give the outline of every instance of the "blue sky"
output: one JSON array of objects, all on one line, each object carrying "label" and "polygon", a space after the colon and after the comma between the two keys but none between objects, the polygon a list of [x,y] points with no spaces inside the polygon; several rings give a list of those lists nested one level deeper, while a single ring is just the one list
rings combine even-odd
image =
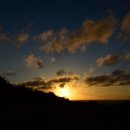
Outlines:
[{"label": "blue sky", "polygon": [[[51,77],[55,75],[57,71],[63,69],[66,71],[81,75],[85,73],[90,76],[104,75],[110,74],[116,70],[121,70],[125,71],[130,72],[130,55],[130,26],[127,24],[130,20],[130,4],[129,0],[98,0],[84,1],[80,0],[75,1],[69,0],[58,0],[30,1],[2,0],[0,6],[0,73],[4,75],[11,82],[22,82],[34,79],[34,78],[39,76],[46,77]],[[48,48],[52,50],[48,51]]]}]

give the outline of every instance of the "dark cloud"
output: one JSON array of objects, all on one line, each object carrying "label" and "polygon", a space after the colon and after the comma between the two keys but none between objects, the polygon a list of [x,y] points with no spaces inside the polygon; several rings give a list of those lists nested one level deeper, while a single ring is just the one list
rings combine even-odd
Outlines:
[{"label": "dark cloud", "polygon": [[8,72],[3,72],[2,75],[5,76],[15,76],[17,74],[13,71],[6,71]]},{"label": "dark cloud", "polygon": [[70,75],[75,75],[75,73],[68,71],[70,72],[65,71],[67,70],[61,69],[56,72],[57,76]]},{"label": "dark cloud", "polygon": [[35,37],[34,39],[44,44],[40,47],[40,51],[41,50],[48,53],[52,53],[54,52],[59,53],[65,50],[66,50],[72,53],[80,49],[80,50],[84,51],[86,50],[86,46],[90,45],[94,43],[105,44],[107,44],[113,33],[116,26],[116,21],[115,17],[111,15],[103,18],[99,20],[93,20],[87,19],[83,22],[82,26],[78,29],[73,31],[70,31],[64,28],[58,31],[48,30],[50,31],[44,32],[36,36]]},{"label": "dark cloud", "polygon": [[59,84],[59,87],[64,87],[65,84],[73,81],[78,81],[79,80],[79,76],[63,76],[65,77],[53,78],[55,79],[50,79],[47,83],[54,85],[55,84]]},{"label": "dark cloud", "polygon": [[59,69],[61,70],[58,70],[56,74],[57,74],[57,76],[65,75],[67,72],[63,69]]},{"label": "dark cloud", "polygon": [[61,78],[53,79],[52,79],[47,82],[53,84],[56,83],[66,83],[72,81],[70,80],[74,80],[74,78],[68,77],[59,77]]},{"label": "dark cloud", "polygon": [[75,75],[73,76],[64,76],[56,78],[51,79],[46,83],[54,85],[55,84],[59,84],[59,87],[64,87],[65,84],[70,82],[77,81],[79,80],[79,76]]},{"label": "dark cloud", "polygon": [[123,55],[124,54],[120,55],[117,55],[109,54],[103,57],[98,58],[96,62],[97,66],[100,66],[98,67],[103,66],[107,66],[116,64],[120,61],[123,61],[121,62],[126,61],[130,61],[130,53],[125,54]]},{"label": "dark cloud", "polygon": [[44,79],[40,76],[36,77],[34,77],[34,80],[39,81],[43,80]]},{"label": "dark cloud", "polygon": [[32,68],[43,68],[44,66],[43,60],[42,59],[38,57],[33,54],[30,54],[24,57],[25,64],[26,62],[27,67]]},{"label": "dark cloud", "polygon": [[126,74],[126,72],[122,70],[116,70],[112,72],[112,76],[116,76]]},{"label": "dark cloud", "polygon": [[120,59],[120,57],[116,55],[114,55],[110,54],[104,57],[99,57],[101,58],[97,59],[96,64],[99,66],[108,65],[112,65],[118,63]]},{"label": "dark cloud", "polygon": [[52,89],[51,83],[50,85],[49,83],[44,81],[45,80],[36,80],[32,81],[29,81],[21,84],[27,87],[30,87],[34,89]]},{"label": "dark cloud", "polygon": [[38,79],[36,80],[23,83],[22,84],[28,87],[31,87],[37,89],[43,89],[41,90],[48,89],[53,89],[56,83],[59,87],[64,87],[65,84],[73,81],[78,81],[79,79],[79,77],[77,76],[68,76],[64,77],[60,77],[56,78],[58,77],[50,79],[46,81],[40,78],[38,81]]},{"label": "dark cloud", "polygon": [[126,86],[130,85],[130,73],[127,72],[122,70],[116,70],[114,71],[110,74],[106,75],[102,75],[93,77],[88,77],[85,79],[85,83],[89,86],[106,87],[104,86]]},{"label": "dark cloud", "polygon": [[61,83],[59,86],[59,87],[64,88],[65,84],[66,83]]}]

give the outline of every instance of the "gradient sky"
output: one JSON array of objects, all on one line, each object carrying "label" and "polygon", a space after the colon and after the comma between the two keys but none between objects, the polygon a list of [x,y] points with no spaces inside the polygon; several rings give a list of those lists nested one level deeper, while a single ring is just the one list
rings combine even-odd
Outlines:
[{"label": "gradient sky", "polygon": [[[60,0],[29,1],[3,0],[0,5],[0,73],[6,77],[9,81],[13,83],[30,81],[31,80],[40,78],[49,79],[73,76],[79,76],[78,86],[75,90],[79,95],[71,99],[130,99],[130,24],[130,0],[88,0],[84,1]],[[58,75],[56,75],[57,72],[62,72]]]}]

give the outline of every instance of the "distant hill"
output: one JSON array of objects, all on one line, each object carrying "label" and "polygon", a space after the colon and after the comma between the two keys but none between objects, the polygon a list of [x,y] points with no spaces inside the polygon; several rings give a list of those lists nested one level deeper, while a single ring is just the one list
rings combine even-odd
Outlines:
[{"label": "distant hill", "polygon": [[28,88],[23,85],[14,85],[9,83],[6,79],[1,76],[0,77],[0,102],[6,105],[12,105],[17,106],[22,105],[20,106],[27,105],[41,105],[39,106],[45,105],[58,104],[56,103],[65,102],[69,100],[59,97],[58,97],[53,93],[51,92],[47,93],[39,91],[34,90],[30,88]]}]

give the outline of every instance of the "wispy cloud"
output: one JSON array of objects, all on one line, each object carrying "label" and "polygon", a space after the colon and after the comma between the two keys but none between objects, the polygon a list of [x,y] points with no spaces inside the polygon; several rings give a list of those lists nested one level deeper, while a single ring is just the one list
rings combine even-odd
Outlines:
[{"label": "wispy cloud", "polygon": [[80,49],[80,50],[84,51],[88,45],[90,45],[94,43],[105,44],[107,44],[113,33],[116,26],[116,19],[115,17],[111,15],[103,18],[99,20],[93,20],[87,19],[85,20],[80,28],[76,30],[71,31],[64,28],[58,31],[51,30],[44,32],[43,32],[38,35],[34,37],[34,39],[41,42],[42,43],[42,47],[41,45],[40,50],[44,51],[48,53],[52,53],[54,52],[59,53],[65,50],[72,53]]},{"label": "wispy cloud", "polygon": [[129,62],[130,60],[130,53],[129,52],[125,54],[116,55],[112,54],[105,55],[107,56],[99,57],[96,61],[96,63],[98,67],[105,66],[109,66],[117,64],[117,63],[126,61]]},{"label": "wispy cloud", "polygon": [[32,81],[29,81],[21,84],[27,87],[31,87],[33,89],[44,89],[42,90],[47,89],[52,89],[52,88],[51,84],[48,83],[43,80],[36,80]]},{"label": "wispy cloud", "polygon": [[61,76],[66,74],[67,72],[63,69],[61,69],[56,72],[57,76]]},{"label": "wispy cloud", "polygon": [[34,40],[41,41],[46,41],[50,40],[53,36],[54,35],[54,31],[52,30],[48,30],[48,31],[40,33],[39,35],[33,37]]},{"label": "wispy cloud", "polygon": [[[28,31],[24,29],[24,31],[12,32],[5,31],[1,25],[0,28],[0,44],[5,43],[10,43],[14,44],[18,47],[22,45],[28,41],[30,39],[41,43],[40,50],[49,53],[60,53],[64,51],[67,51],[73,53],[77,51],[78,50],[82,51],[86,51],[87,47],[92,44],[98,43],[99,44],[108,44],[110,39],[113,35],[114,31],[117,27],[120,28],[119,32],[120,36],[119,37],[125,41],[128,41],[130,38],[130,24],[129,26],[130,20],[130,13],[128,13],[124,18],[122,21],[120,21],[112,15],[107,16],[99,19],[92,19],[86,18],[88,19],[84,20],[80,28],[73,30],[71,30],[64,28],[57,30],[49,29],[51,30],[44,31],[32,37],[31,36],[28,32]],[[117,26],[117,22],[121,23],[119,24],[121,25]],[[115,37],[116,36],[117,37],[116,33],[114,36]]]},{"label": "wispy cloud", "polygon": [[33,78],[35,81],[39,81],[44,80],[42,76],[38,76]]},{"label": "wispy cloud", "polygon": [[56,63],[56,58],[54,57],[51,58],[51,63],[54,64]]},{"label": "wispy cloud", "polygon": [[3,72],[2,71],[1,75],[6,76],[15,76],[16,74],[14,71],[10,70],[11,71]]},{"label": "wispy cloud", "polygon": [[18,47],[22,45],[26,42],[27,42],[29,38],[29,34],[27,33],[19,33],[17,34],[12,36],[11,41],[15,43],[17,45],[15,46],[19,46]]},{"label": "wispy cloud", "polygon": [[9,42],[10,38],[9,39],[8,33],[6,33],[3,29],[1,25],[0,26],[0,44],[2,44],[8,42]]},{"label": "wispy cloud", "polygon": [[[41,39],[41,41],[43,44],[40,48],[40,50],[44,51],[48,53],[53,53],[54,52],[59,53],[66,49],[65,45],[67,41],[69,33],[68,34],[68,30],[67,30],[64,28],[58,31],[52,31],[55,33],[52,33],[52,35],[45,39],[43,39],[45,38]],[[47,31],[48,32],[44,32],[41,34],[45,34],[49,32]]]},{"label": "wispy cloud", "polygon": [[56,87],[64,87],[66,83],[75,82],[73,81],[78,81],[79,80],[79,76],[75,76],[77,75],[73,76],[68,76],[54,77],[47,80],[45,80],[41,78],[38,79],[40,80],[37,79],[33,81],[29,81],[22,84],[28,87],[31,87],[37,89],[43,90],[52,89]]},{"label": "wispy cloud", "polygon": [[120,38],[124,40],[124,41],[128,41],[130,38],[130,23],[129,25],[130,21],[130,13],[128,13],[124,18],[121,25],[121,29]]},{"label": "wispy cloud", "polygon": [[65,76],[63,75],[73,76],[76,75],[74,76],[78,75],[72,72],[68,71],[67,71],[64,69],[60,69],[56,72],[57,76]]},{"label": "wispy cloud", "polygon": [[43,60],[39,57],[38,57],[33,54],[30,54],[26,56],[25,55],[24,60],[28,68],[43,68],[44,66]]},{"label": "wispy cloud", "polygon": [[79,80],[79,77],[77,76],[61,76],[63,77],[54,78],[49,80],[48,83],[54,85],[55,84],[59,84],[59,88],[61,85],[62,83],[62,87],[67,83],[72,82],[74,79],[75,81]]},{"label": "wispy cloud", "polygon": [[130,73],[122,70],[116,70],[114,71],[110,74],[104,75],[94,76],[88,77],[85,79],[85,83],[89,86],[101,87],[114,86],[126,86],[130,85]]},{"label": "wispy cloud", "polygon": [[129,53],[125,55],[124,60],[126,61],[130,61],[130,53]]},{"label": "wispy cloud", "polygon": [[26,32],[14,32],[16,33],[12,32],[9,32],[4,30],[2,26],[0,26],[0,44],[9,43],[9,44],[13,44],[17,47],[19,47],[28,41],[30,37],[28,33]]},{"label": "wispy cloud", "polygon": [[99,67],[104,65],[109,66],[107,65],[112,65],[118,63],[120,59],[120,57],[116,55],[109,54],[104,57],[101,57],[97,59],[96,63]]}]

